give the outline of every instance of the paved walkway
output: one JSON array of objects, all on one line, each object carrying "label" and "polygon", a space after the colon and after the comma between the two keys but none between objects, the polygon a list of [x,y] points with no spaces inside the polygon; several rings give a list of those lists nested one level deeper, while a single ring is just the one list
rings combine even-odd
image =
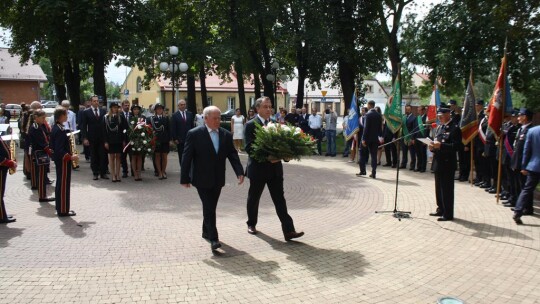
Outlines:
[{"label": "paved walkway", "polygon": [[434,303],[442,296],[456,296],[469,303],[540,303],[540,217],[524,217],[525,226],[515,226],[508,209],[496,204],[493,196],[463,183],[456,184],[456,221],[440,223],[427,214],[435,209],[433,175],[402,171],[399,189],[399,209],[412,211],[412,218],[399,221],[388,214],[375,214],[376,210],[393,210],[396,171],[385,168],[379,171],[377,180],[354,177],[358,167],[339,158],[316,157],[286,164],[285,191],[290,212],[298,229],[307,232],[298,242],[285,243],[267,190],[262,197],[257,237],[247,234],[245,208],[248,183],[238,187],[229,167],[227,185],[223,190],[218,208],[218,227],[223,247],[220,255],[212,255],[208,243],[201,238],[202,210],[196,190],[180,188],[177,157],[171,154],[169,179],[160,181],[153,177],[148,161],[143,183],[126,180],[118,183],[102,180],[92,182],[87,163],[82,162],[81,171],[73,174],[72,207],[78,214],[72,218],[56,218],[53,204],[40,204],[20,172],[9,177],[5,200],[8,211],[18,219],[16,223],[0,226],[0,303],[369,303]]}]

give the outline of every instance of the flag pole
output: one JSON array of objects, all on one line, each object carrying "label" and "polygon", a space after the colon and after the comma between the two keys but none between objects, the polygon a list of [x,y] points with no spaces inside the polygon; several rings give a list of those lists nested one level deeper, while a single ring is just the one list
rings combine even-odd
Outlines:
[{"label": "flag pole", "polygon": [[498,173],[497,181],[496,196],[496,203],[499,204],[500,199],[501,185],[502,167],[503,143],[502,145],[503,139],[503,124],[505,115],[506,99],[506,86],[507,60],[506,56],[507,52],[507,36],[505,40],[504,51],[503,62],[504,68],[503,83],[501,97],[502,95],[502,103],[500,135],[498,141],[499,146]]},{"label": "flag pole", "polygon": [[[474,172],[474,136],[469,143],[470,143],[470,176],[469,181],[471,185],[471,187],[474,187],[474,176],[473,178]],[[472,87],[474,85],[473,74],[472,63],[472,59],[470,62],[470,83]],[[476,114],[476,110],[475,108],[475,112]],[[473,88],[470,89],[473,90]]]}]

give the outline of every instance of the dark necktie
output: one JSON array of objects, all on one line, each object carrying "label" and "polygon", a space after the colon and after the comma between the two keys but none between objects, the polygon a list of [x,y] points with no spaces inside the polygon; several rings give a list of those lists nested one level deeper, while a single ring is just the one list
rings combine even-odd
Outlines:
[{"label": "dark necktie", "polygon": [[267,126],[268,122],[268,120],[265,120],[264,123],[265,126]]},{"label": "dark necktie", "polygon": [[97,108],[94,108],[94,111],[96,118],[99,118],[99,114]]}]

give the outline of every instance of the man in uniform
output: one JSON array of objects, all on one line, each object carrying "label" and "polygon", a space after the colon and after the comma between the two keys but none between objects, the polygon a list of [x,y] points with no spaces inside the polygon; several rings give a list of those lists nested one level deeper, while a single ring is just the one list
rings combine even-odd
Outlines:
[{"label": "man in uniform", "polygon": [[540,180],[540,126],[532,127],[527,133],[523,153],[522,168],[521,173],[526,177],[526,181],[518,199],[514,211],[515,212],[513,218],[516,224],[522,224],[521,216],[527,212],[529,214],[533,214],[532,207],[534,192]]},{"label": "man in uniform", "polygon": [[502,195],[501,199],[507,201],[502,204],[506,207],[515,207],[515,203],[519,194],[518,189],[520,189],[519,182],[520,178],[519,173],[512,170],[511,161],[512,157],[515,152],[514,143],[520,126],[518,122],[518,118],[519,110],[514,110],[509,121],[504,128],[504,135],[503,142],[504,148],[503,161],[504,179],[505,181],[504,186],[507,193]]},{"label": "man in uniform", "polygon": [[450,108],[440,107],[437,112],[440,124],[435,131],[435,140],[429,145],[429,149],[433,152],[433,168],[435,175],[435,186],[437,206],[436,212],[429,214],[432,216],[438,216],[438,221],[451,221],[454,217],[454,180],[453,175],[447,173],[455,171],[457,166],[456,153],[462,144],[462,140],[461,129],[451,120]]},{"label": "man in uniform", "polygon": [[[527,137],[528,132],[532,127],[532,122],[531,124],[533,114],[531,111],[525,108],[521,108],[518,114],[518,121],[521,126],[517,132],[515,141],[514,146],[514,151],[513,155],[511,159],[511,167],[515,174],[519,174],[519,188],[517,193],[521,192],[525,186],[526,181],[528,177],[522,172],[526,168],[522,165],[525,164],[524,159],[524,155],[525,141]],[[530,201],[526,202],[523,206],[523,210],[520,212],[525,215],[529,215],[533,213],[533,201],[531,197]],[[516,204],[517,207],[517,201]]]}]

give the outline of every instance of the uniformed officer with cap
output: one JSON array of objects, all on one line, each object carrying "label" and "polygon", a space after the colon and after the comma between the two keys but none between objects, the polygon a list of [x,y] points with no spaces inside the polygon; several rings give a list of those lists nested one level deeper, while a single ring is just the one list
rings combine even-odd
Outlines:
[{"label": "uniformed officer with cap", "polygon": [[440,124],[435,131],[435,139],[428,147],[433,153],[433,170],[435,174],[435,181],[437,208],[436,212],[429,214],[432,216],[439,216],[438,221],[449,221],[454,219],[454,179],[453,174],[448,174],[455,171],[457,166],[456,154],[462,145],[462,140],[461,129],[452,121],[451,114],[451,110],[447,107],[440,106],[437,112]]}]

